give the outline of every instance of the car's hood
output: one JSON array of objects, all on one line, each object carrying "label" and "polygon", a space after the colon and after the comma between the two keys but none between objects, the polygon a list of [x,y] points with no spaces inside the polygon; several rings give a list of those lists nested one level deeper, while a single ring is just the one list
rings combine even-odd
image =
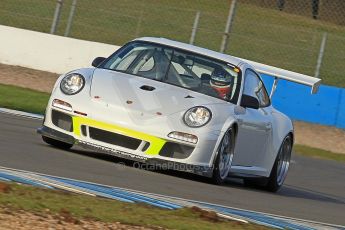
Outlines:
[{"label": "car's hood", "polygon": [[125,109],[128,112],[142,113],[155,115],[159,113],[166,116],[178,112],[184,111],[194,106],[200,105],[223,104],[228,103],[220,99],[209,96],[186,89],[165,83],[123,73],[104,69],[96,69],[92,77],[91,96],[93,100],[98,101],[107,106],[121,110]]}]

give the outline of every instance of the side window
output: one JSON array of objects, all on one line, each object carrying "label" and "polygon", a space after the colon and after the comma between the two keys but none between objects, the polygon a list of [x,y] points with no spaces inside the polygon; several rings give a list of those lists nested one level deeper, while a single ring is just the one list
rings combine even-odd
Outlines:
[{"label": "side window", "polygon": [[253,71],[249,69],[248,69],[245,74],[245,78],[244,89],[243,94],[244,94],[255,97],[259,100],[260,106],[261,107],[265,107],[270,105],[270,100],[267,92],[263,83],[257,74]]},{"label": "side window", "polygon": [[144,59],[144,62],[138,72],[146,72],[152,70],[154,66],[155,62],[154,63],[154,59],[155,58],[151,57],[147,60],[148,59]]},{"label": "side window", "polygon": [[265,87],[262,81],[260,79],[260,83],[259,86],[260,90],[258,96],[261,108],[262,107],[266,107],[270,105],[270,99]]}]

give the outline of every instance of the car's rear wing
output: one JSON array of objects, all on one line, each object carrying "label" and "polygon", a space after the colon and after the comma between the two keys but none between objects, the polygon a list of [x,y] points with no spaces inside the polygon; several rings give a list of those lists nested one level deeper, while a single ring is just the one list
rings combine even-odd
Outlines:
[{"label": "car's rear wing", "polygon": [[278,79],[283,79],[289,81],[294,82],[308,86],[312,87],[311,93],[313,94],[317,93],[319,87],[321,82],[321,79],[302,74],[271,66],[263,64],[248,60],[242,59],[243,60],[252,66],[256,71],[260,73],[269,75],[274,77],[275,79],[274,83],[272,88],[271,95],[272,96],[275,90],[277,83]]}]

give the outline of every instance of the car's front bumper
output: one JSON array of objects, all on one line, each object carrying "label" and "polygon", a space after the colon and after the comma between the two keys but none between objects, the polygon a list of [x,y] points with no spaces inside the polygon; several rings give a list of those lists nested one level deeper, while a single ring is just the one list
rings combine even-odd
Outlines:
[{"label": "car's front bumper", "polygon": [[61,132],[44,125],[36,130],[41,135],[67,143],[72,144],[76,144],[84,148],[96,150],[111,155],[121,158],[138,162],[145,163],[148,168],[176,170],[181,171],[188,172],[208,177],[212,177],[212,167],[191,164],[178,162],[171,160],[163,159],[152,157],[147,157],[134,154],[129,151],[120,150],[116,148],[110,148],[103,145],[99,145],[94,143],[83,140],[79,140],[75,138],[71,135]]},{"label": "car's front bumper", "polygon": [[50,138],[64,142],[70,144],[75,144],[76,141],[74,137],[70,135],[58,131],[43,125],[43,126],[37,129],[37,133]]}]

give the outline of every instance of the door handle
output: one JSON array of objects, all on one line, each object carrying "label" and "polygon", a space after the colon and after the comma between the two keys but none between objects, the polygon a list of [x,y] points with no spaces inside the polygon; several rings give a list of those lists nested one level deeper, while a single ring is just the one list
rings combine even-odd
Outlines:
[{"label": "door handle", "polygon": [[152,91],[155,90],[155,87],[147,85],[144,85],[140,87],[140,89],[148,91]]}]

